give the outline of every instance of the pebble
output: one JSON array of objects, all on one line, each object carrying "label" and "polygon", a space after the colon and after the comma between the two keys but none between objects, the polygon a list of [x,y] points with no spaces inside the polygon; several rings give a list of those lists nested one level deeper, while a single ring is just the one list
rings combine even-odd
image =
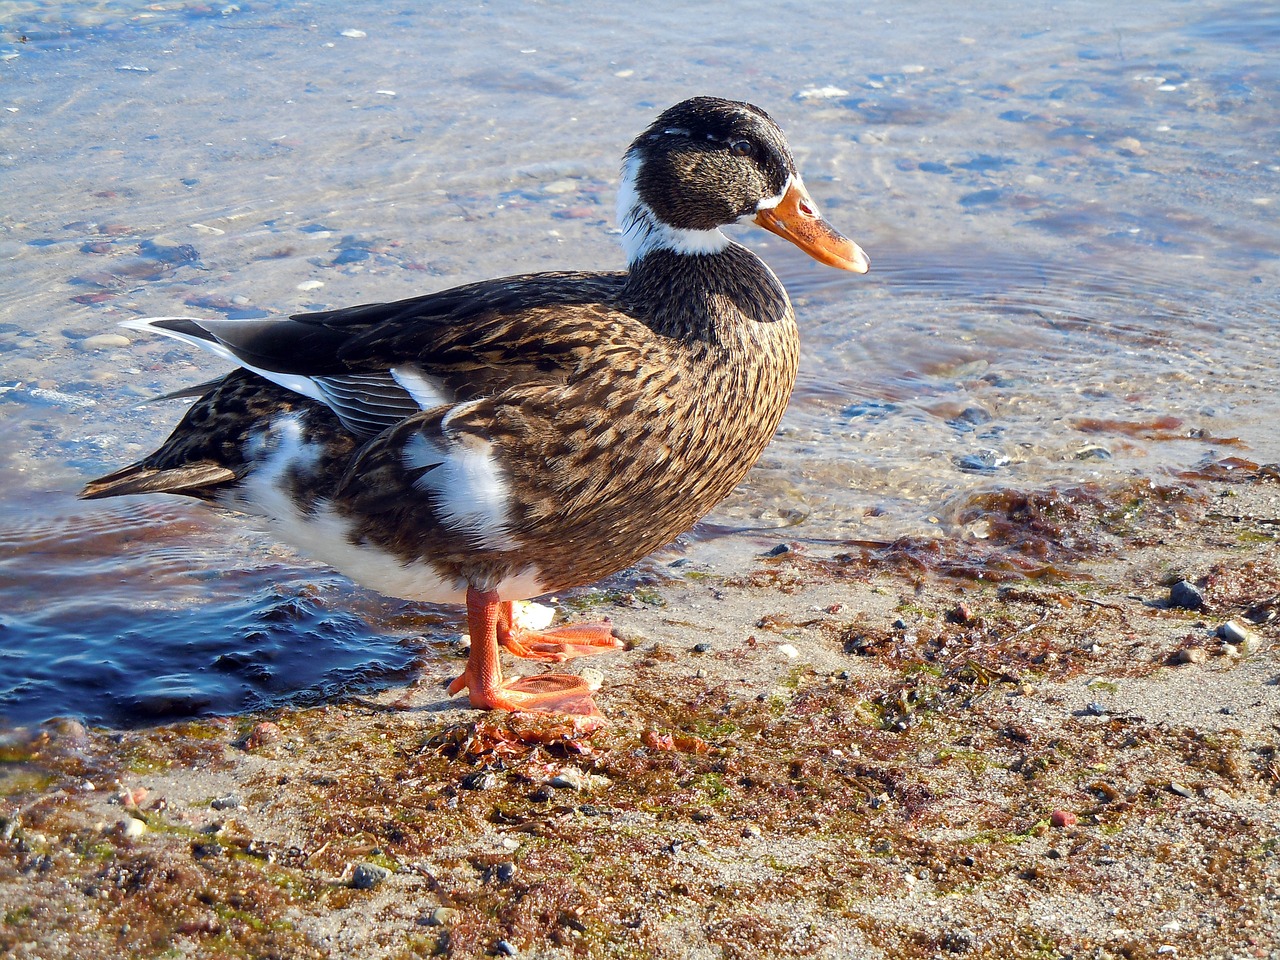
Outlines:
[{"label": "pebble", "polygon": [[108,349],[116,349],[131,346],[131,341],[123,335],[112,333],[105,333],[87,337],[79,341],[76,346],[81,352],[91,352]]},{"label": "pebble", "polygon": [[372,889],[389,877],[392,873],[389,869],[377,864],[363,863],[357,865],[353,873],[351,884],[354,888],[364,890]]},{"label": "pebble", "polygon": [[425,925],[434,926],[446,926],[452,923],[456,919],[458,912],[456,909],[442,906],[434,909],[426,918]]},{"label": "pebble", "polygon": [[762,832],[760,828],[753,824],[748,824],[742,828],[741,834],[743,838],[750,839],[755,839],[762,836]]},{"label": "pebble", "polygon": [[517,956],[518,952],[517,948],[509,942],[505,940],[498,940],[495,945],[495,952],[500,955],[507,956]]},{"label": "pebble", "polygon": [[550,779],[549,785],[558,789],[571,789],[577,791],[582,790],[585,785],[585,779],[581,771],[571,767],[565,769]]},{"label": "pebble", "polygon": [[307,292],[319,289],[325,285],[323,281],[317,280],[308,280],[297,284],[295,289],[302,292]]},{"label": "pebble", "polygon": [[233,795],[230,795],[222,797],[216,798],[211,801],[210,806],[215,810],[233,809],[240,807],[240,802],[239,798]]},{"label": "pebble", "polygon": [[1194,792],[1189,788],[1175,781],[1170,783],[1168,789],[1173,793],[1181,797],[1191,799],[1195,796]]},{"label": "pebble", "polygon": [[589,690],[593,692],[599,691],[603,685],[604,675],[602,671],[592,667],[583,667],[578,671],[578,675],[586,684]]},{"label": "pebble", "polygon": [[250,751],[277,742],[283,738],[282,732],[277,724],[269,721],[257,723],[244,740],[244,749]]},{"label": "pebble", "polygon": [[492,789],[498,785],[498,777],[490,771],[477,771],[468,774],[461,779],[460,784],[463,788],[468,790],[483,791]]},{"label": "pebble", "polygon": [[1195,586],[1186,580],[1180,580],[1172,585],[1169,594],[1169,604],[1174,607],[1192,610],[1200,609],[1204,604],[1203,596]]},{"label": "pebble", "polygon": [[1074,455],[1074,459],[1079,460],[1108,460],[1112,458],[1112,453],[1105,447],[1098,445],[1088,445],[1076,451]]},{"label": "pebble", "polygon": [[1193,648],[1185,648],[1178,651],[1175,657],[1176,662],[1182,664],[1197,664],[1206,662],[1208,657],[1207,651],[1202,648],[1195,647]]},{"label": "pebble", "polygon": [[1078,822],[1078,818],[1076,814],[1068,810],[1061,809],[1057,809],[1051,812],[1050,822],[1053,827],[1061,828],[1074,825]]},{"label": "pebble", "polygon": [[496,880],[501,883],[508,883],[516,876],[516,865],[512,862],[508,861],[497,864],[493,871],[493,875]]},{"label": "pebble", "polygon": [[787,659],[796,659],[799,655],[797,648],[790,644],[782,644],[777,647],[778,654]]},{"label": "pebble", "polygon": [[340,35],[347,38],[360,39],[367,37],[367,33],[365,31],[357,29],[348,29],[341,31]]},{"label": "pebble", "polygon": [[145,822],[135,817],[127,817],[120,821],[119,827],[123,836],[128,839],[136,839],[144,835],[148,831]]},{"label": "pebble", "polygon": [[1248,630],[1233,619],[1220,625],[1217,632],[1219,637],[1225,642],[1240,647],[1247,647],[1250,643],[1252,637]]}]

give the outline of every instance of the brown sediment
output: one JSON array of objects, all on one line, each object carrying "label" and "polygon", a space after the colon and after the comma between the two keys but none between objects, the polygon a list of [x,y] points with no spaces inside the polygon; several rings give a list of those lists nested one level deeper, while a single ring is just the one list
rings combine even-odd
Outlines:
[{"label": "brown sediment", "polygon": [[[128,731],[87,730],[70,720],[8,735],[0,746],[0,951],[17,956],[164,955],[169,949],[215,957],[476,957],[512,948],[527,957],[969,957],[1266,955],[1280,947],[1280,733],[1277,486],[1263,469],[1232,472],[1233,482],[1133,483],[1037,491],[996,490],[964,498],[941,512],[937,539],[788,550],[743,572],[585,595],[643,636],[629,652],[602,659],[604,724],[441,709],[439,691],[423,687],[409,710],[393,709],[403,690],[365,701]],[[1167,605],[1169,583],[1189,578],[1206,600],[1197,612]],[[1248,649],[1227,649],[1215,628],[1232,617],[1248,627]],[[369,890],[351,884],[360,863],[392,871]],[[428,662],[423,680],[444,680],[455,664]],[[1206,658],[1175,665],[1177,651],[1195,648]]]}]

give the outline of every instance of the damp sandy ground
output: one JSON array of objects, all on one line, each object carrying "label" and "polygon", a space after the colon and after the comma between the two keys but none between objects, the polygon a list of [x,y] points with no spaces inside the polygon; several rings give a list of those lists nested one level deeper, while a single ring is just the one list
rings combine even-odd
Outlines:
[{"label": "damp sandy ground", "polygon": [[[1209,477],[985,498],[986,537],[861,543],[836,553],[795,544],[736,569],[663,565],[561,599],[566,618],[609,616],[634,644],[629,651],[576,662],[602,672],[603,725],[478,714],[445,697],[441,685],[462,663],[437,650],[413,685],[322,706],[113,732],[59,720],[6,737],[0,774],[0,948],[13,957],[629,957],[1280,957],[1280,657],[1277,469],[1235,460]],[[1198,611],[1169,606],[1170,583],[1186,577],[1205,601]]]}]

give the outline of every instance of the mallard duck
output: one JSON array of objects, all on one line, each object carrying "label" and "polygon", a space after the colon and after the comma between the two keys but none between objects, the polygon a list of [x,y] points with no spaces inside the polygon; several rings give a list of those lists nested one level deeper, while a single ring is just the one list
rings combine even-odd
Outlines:
[{"label": "mallard duck", "polygon": [[620,647],[607,622],[533,630],[516,623],[512,603],[597,581],[677,538],[737,486],[773,436],[791,394],[798,367],[798,333],[788,296],[770,267],[719,229],[748,219],[793,243],[824,264],[862,274],[869,268],[864,252],[823,220],[806,190],[781,129],[763,110],[751,104],[699,96],[666,109],[626,150],[617,207],[628,269],[620,272],[551,272],[484,281],[401,301],[262,320],[156,318],[125,321],[124,326],[184,340],[236,364],[238,370],[190,392],[200,396],[156,453],[85,486],[84,499],[157,492],[182,494],[268,519],[280,538],[382,594],[418,601],[465,604],[471,642],[466,668],[448,689],[479,708],[597,713],[590,689],[579,677],[554,674],[504,680],[498,647],[522,657],[554,662]]}]

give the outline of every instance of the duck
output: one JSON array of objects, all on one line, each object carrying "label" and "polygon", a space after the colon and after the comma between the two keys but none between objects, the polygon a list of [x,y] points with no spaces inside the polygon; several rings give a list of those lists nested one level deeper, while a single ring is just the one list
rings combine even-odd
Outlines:
[{"label": "duck", "polygon": [[623,648],[610,622],[541,626],[523,624],[515,603],[590,584],[628,567],[688,530],[741,482],[775,434],[797,378],[800,339],[793,309],[781,282],[761,258],[721,230],[748,221],[792,243],[824,265],[859,274],[870,268],[865,252],[819,215],[778,123],[754,104],[702,95],[665,109],[623,154],[617,213],[627,269],[607,272],[544,272],[480,281],[408,299],[267,319],[136,318],[121,326],[182,341],[235,365],[222,379],[182,392],[196,398],[166,441],[153,454],[85,485],[81,498],[174,493],[265,519],[274,537],[387,597],[464,606],[471,642],[464,670],[447,688],[479,709],[601,715],[586,680],[568,673],[504,676],[500,652],[548,664]]}]

